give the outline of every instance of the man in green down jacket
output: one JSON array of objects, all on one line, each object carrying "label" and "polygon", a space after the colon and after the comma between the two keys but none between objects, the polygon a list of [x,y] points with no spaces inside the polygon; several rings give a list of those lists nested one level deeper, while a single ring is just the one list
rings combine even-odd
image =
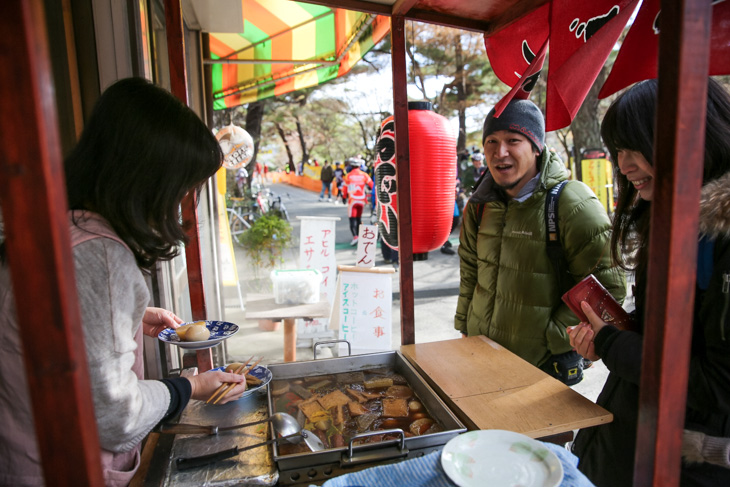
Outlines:
[{"label": "man in green down jacket", "polygon": [[[545,202],[548,190],[567,178],[566,167],[555,153],[544,148],[544,118],[538,107],[528,100],[512,100],[498,118],[494,118],[494,109],[488,114],[483,126],[483,141],[488,173],[482,180],[466,206],[460,237],[460,289],[455,318],[455,328],[466,336],[485,335],[532,364],[571,385],[581,380],[583,374],[580,358],[569,344],[566,327],[578,325],[579,320],[560,299],[565,289],[559,289],[559,278],[546,250]],[[559,233],[571,284],[592,273],[620,303],[626,295],[625,275],[611,264],[609,246],[611,227],[606,211],[591,190],[581,181],[569,181],[559,196],[558,215]]]}]

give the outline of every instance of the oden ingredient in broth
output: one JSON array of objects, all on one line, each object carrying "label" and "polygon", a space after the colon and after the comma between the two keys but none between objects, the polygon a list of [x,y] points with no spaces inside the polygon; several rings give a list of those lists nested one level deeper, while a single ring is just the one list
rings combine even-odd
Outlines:
[{"label": "oden ingredient in broth", "polygon": [[[434,420],[402,376],[388,369],[371,370],[318,376],[295,379],[272,381],[271,388],[275,411],[292,414],[304,428],[314,431],[328,449],[346,446],[351,438],[360,433],[391,429],[401,429],[406,437],[435,433],[444,429]],[[282,455],[307,452],[305,444],[280,444],[278,448]],[[393,434],[383,434],[357,440],[356,444],[368,442],[379,442],[401,436]]]},{"label": "oden ingredient in broth", "polygon": [[191,342],[208,340],[210,336],[210,332],[207,327],[205,321],[198,321],[193,323],[189,323],[178,328],[175,331],[179,338],[183,341]]}]

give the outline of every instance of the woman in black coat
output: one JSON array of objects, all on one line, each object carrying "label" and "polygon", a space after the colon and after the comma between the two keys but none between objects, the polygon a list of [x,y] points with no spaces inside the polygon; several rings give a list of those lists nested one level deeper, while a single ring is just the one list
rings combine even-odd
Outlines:
[{"label": "woman in black coat", "polygon": [[[698,266],[681,475],[681,486],[730,486],[730,310],[730,96],[715,80],[709,79],[704,168],[698,253]],[[579,469],[599,487],[632,486],[637,428],[643,338],[640,332],[622,331],[602,321],[584,302],[582,306],[590,321],[569,329],[571,344],[588,360],[603,360],[610,373],[597,403],[614,414],[613,423],[579,431],[572,451],[580,458]],[[619,195],[615,216],[611,250],[614,261],[636,274],[634,318],[642,330],[645,307],[650,208],[654,195],[653,147],[657,91],[657,80],[648,80],[637,84],[620,96],[610,107],[602,123],[601,134],[616,166]]]}]

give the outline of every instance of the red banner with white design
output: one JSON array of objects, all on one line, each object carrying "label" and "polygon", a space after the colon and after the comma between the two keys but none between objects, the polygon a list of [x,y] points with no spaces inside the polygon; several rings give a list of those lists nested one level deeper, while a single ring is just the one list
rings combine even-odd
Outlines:
[{"label": "red banner with white design", "polygon": [[[495,106],[496,117],[500,115],[511,99],[527,99],[540,75],[548,44],[550,48],[546,103],[546,131],[553,131],[569,125],[572,121],[640,0],[596,0],[580,2],[569,0],[552,0],[508,27],[485,39],[485,45],[492,68],[499,79],[513,88]],[[657,77],[658,38],[660,21],[660,0],[643,0],[638,12],[610,73],[599,94],[599,98],[604,98],[636,82]],[[713,8],[711,28],[710,75],[730,74],[730,0],[712,0]]]},{"label": "red banner with white design", "polygon": [[524,78],[524,74],[532,65],[549,35],[549,2],[504,29],[490,36],[485,38],[486,51],[492,68],[495,74],[501,81],[509,86],[513,87]]},{"label": "red banner with white design", "polygon": [[543,43],[533,60],[524,72],[519,80],[511,89],[495,106],[495,118],[499,117],[509,102],[513,99],[527,99],[539,77],[543,66],[548,44],[547,38]]},{"label": "red banner with white design", "polygon": [[553,131],[570,125],[629,19],[640,0],[596,0],[588,2],[576,2],[569,0],[553,0],[550,23],[550,52],[546,102],[546,131]]},{"label": "red banner with white design", "polygon": [[[659,38],[661,17],[660,8],[660,0],[644,0],[633,24],[622,45],[611,72],[599,94],[599,98],[604,98],[636,82],[657,77],[658,36]],[[730,74],[730,0],[714,0],[712,12],[710,62],[709,75],[717,75]]]}]

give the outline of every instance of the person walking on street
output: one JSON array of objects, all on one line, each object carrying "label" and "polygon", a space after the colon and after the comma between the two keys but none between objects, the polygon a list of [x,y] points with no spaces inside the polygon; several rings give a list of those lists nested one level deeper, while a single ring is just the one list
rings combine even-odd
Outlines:
[{"label": "person walking on street", "polygon": [[466,168],[463,172],[461,179],[462,187],[469,196],[475,190],[475,186],[487,168],[484,165],[484,155],[478,152],[474,152],[470,157],[472,165]]},{"label": "person walking on street", "polygon": [[458,252],[460,259],[460,286],[454,327],[465,336],[485,335],[532,364],[569,385],[579,382],[582,377],[582,359],[570,346],[566,328],[578,324],[578,318],[561,300],[562,293],[591,273],[621,302],[626,294],[626,282],[623,272],[612,264],[608,250],[611,232],[611,224],[604,208],[588,186],[576,180],[563,184],[558,207],[559,239],[566,262],[557,262],[549,257],[547,250],[546,203],[548,193],[567,179],[565,166],[555,152],[544,148],[544,118],[538,107],[529,100],[512,100],[497,119],[492,108],[485,120],[482,134],[488,171],[467,203],[464,214]]},{"label": "person walking on street", "polygon": [[335,200],[335,204],[338,204],[341,200],[342,204],[346,204],[346,199],[343,193],[343,189],[345,172],[341,162],[337,161],[335,164],[334,175],[335,181],[335,185],[337,190],[337,194]]},{"label": "person walking on street", "polygon": [[369,191],[373,186],[373,181],[367,174],[360,169],[358,161],[350,159],[348,162],[348,172],[344,178],[343,189],[348,202],[348,212],[350,228],[353,238],[349,245],[353,246],[357,244],[359,228],[364,208],[366,204]]},{"label": "person walking on street", "polygon": [[324,201],[324,196],[326,191],[328,197],[328,201],[332,202],[332,193],[331,188],[332,182],[334,178],[334,171],[328,160],[325,159],[323,168],[322,168],[320,177],[322,188],[319,197],[319,201]]}]

